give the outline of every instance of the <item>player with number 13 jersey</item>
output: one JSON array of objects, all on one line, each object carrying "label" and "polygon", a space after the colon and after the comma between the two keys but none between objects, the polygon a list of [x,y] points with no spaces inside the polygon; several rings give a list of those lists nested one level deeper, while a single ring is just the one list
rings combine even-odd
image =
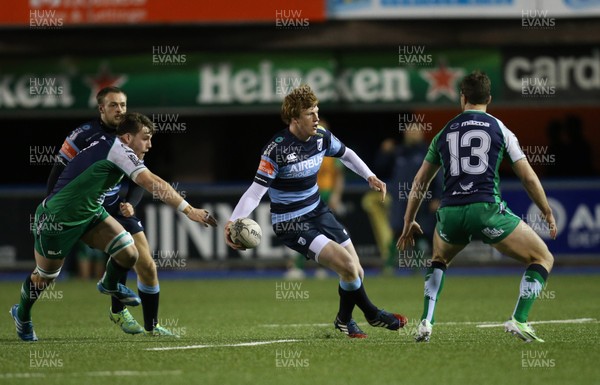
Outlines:
[{"label": "player with number 13 jersey", "polygon": [[525,157],[516,137],[501,121],[486,112],[474,110],[467,110],[460,114],[449,122],[434,138],[430,145],[427,155],[426,160],[434,164],[441,164],[444,175],[444,186],[441,207],[481,202],[498,203],[502,201],[499,188],[499,166],[504,157],[508,157],[511,164]]}]

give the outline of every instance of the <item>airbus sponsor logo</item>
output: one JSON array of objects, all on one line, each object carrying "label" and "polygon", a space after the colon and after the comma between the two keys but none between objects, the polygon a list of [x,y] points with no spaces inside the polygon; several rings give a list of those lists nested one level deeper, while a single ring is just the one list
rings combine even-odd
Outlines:
[{"label": "airbus sponsor logo", "polygon": [[290,166],[290,170],[288,170],[292,173],[296,173],[311,169],[320,166],[323,160],[323,155],[321,154],[317,154],[317,155],[301,162],[299,162]]}]

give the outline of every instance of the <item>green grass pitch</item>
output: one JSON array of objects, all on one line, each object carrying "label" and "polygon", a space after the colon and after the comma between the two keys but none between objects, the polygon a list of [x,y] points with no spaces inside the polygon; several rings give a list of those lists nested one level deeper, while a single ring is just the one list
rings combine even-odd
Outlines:
[{"label": "green grass pitch", "polygon": [[[20,282],[0,282],[0,302],[4,313],[0,337],[0,384],[145,384],[262,384],[440,384],[600,384],[598,303],[599,283],[597,275],[552,275],[542,298],[534,306],[529,321],[543,321],[534,327],[546,343],[524,343],[494,324],[501,324],[513,312],[520,276],[453,276],[450,268],[436,314],[436,323],[430,344],[416,344],[411,336],[422,310],[422,277],[366,277],[365,286],[374,303],[388,310],[405,314],[410,320],[406,328],[398,332],[368,326],[359,310],[353,316],[370,337],[363,340],[351,340],[332,328],[337,308],[337,283],[336,279],[293,281],[278,279],[202,280],[161,280],[160,321],[180,335],[178,340],[125,335],[108,318],[109,299],[97,293],[93,282],[69,280],[57,282],[33,308],[33,319],[39,342],[25,343],[18,340],[8,310],[19,298]],[[138,320],[142,320],[141,308],[130,310]],[[576,324],[549,321],[589,319]]]}]

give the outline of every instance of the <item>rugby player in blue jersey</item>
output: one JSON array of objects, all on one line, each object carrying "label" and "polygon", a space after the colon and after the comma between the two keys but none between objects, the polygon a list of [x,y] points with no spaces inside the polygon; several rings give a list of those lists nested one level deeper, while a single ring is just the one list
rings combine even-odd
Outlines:
[{"label": "rugby player in blue jersey", "polygon": [[[142,198],[144,189],[131,181],[127,181],[128,188],[123,188],[123,182],[107,193],[103,204],[108,213],[116,219],[133,237],[139,256],[134,268],[138,278],[137,285],[142,307],[144,326],[140,325],[122,302],[112,296],[109,312],[109,319],[119,326],[125,333],[132,334],[144,333],[148,335],[171,335],[169,330],[158,325],[158,314],[160,289],[156,265],[151,255],[150,249],[141,220],[135,214],[135,208]],[[66,166],[77,154],[91,143],[104,136],[114,136],[118,125],[127,110],[127,96],[121,88],[111,86],[101,89],[96,96],[100,115],[97,119],[84,123],[71,132],[64,141],[59,152],[59,160],[51,170],[47,185],[47,193],[50,194],[59,176]],[[125,274],[119,283],[126,285],[127,276]],[[127,191],[126,195],[121,193],[122,189]]]},{"label": "rugby player in blue jersey", "polygon": [[265,193],[269,193],[271,204],[271,219],[274,233],[286,246],[336,272],[340,278],[338,290],[340,299],[339,310],[334,322],[334,327],[352,338],[363,338],[367,337],[352,317],[353,307],[358,306],[370,325],[396,330],[404,326],[407,320],[403,315],[390,313],[377,307],[369,300],[363,284],[364,272],[355,249],[345,228],[340,224],[320,197],[317,181],[317,175],[324,156],[339,158],[344,165],[368,181],[370,188],[380,192],[383,200],[386,193],[386,186],[352,150],[348,148],[330,132],[319,125],[318,99],[308,85],[301,85],[284,98],[280,115],[288,127],[275,135],[263,149],[260,163],[253,182],[237,204],[225,228],[225,239],[227,244],[234,249],[244,248],[230,240],[229,223],[239,218],[248,217],[257,206]]},{"label": "rugby player in blue jersey", "polygon": [[58,277],[66,257],[80,238],[91,247],[105,251],[109,256],[105,273],[96,288],[103,294],[112,295],[125,305],[136,306],[142,301],[132,290],[119,283],[136,262],[139,254],[131,234],[109,214],[102,204],[106,193],[116,187],[125,176],[157,196],[165,203],[183,213],[191,220],[206,225],[216,226],[216,221],[206,210],[194,208],[165,181],[150,171],[143,163],[144,155],[151,149],[151,139],[154,132],[153,123],[145,116],[135,113],[127,113],[121,118],[115,134],[102,136],[81,151],[68,163],[56,182],[52,191],[37,208],[34,221],[34,251],[36,267],[22,284],[20,302],[12,307],[10,312],[15,322],[17,334],[24,341],[37,341],[31,318],[31,309],[45,288]]},{"label": "rugby player in blue jersey", "polygon": [[404,219],[404,229],[396,244],[400,250],[414,245],[414,235],[423,233],[415,218],[418,210],[432,179],[441,168],[443,173],[443,192],[440,207],[437,212],[437,224],[433,239],[433,252],[431,264],[425,276],[424,310],[418,327],[417,342],[429,341],[434,321],[434,310],[444,283],[445,271],[452,260],[472,239],[479,239],[527,266],[521,281],[519,297],[511,318],[505,324],[505,329],[525,341],[542,341],[527,322],[531,307],[543,289],[553,265],[553,257],[543,240],[524,222],[509,209],[501,197],[499,186],[499,165],[506,156],[530,197],[539,209],[548,226],[550,235],[554,240],[557,232],[556,223],[542,186],[520,147],[516,136],[499,120],[485,111],[491,100],[491,81],[485,73],[475,71],[461,81],[461,113],[447,123],[432,141],[424,161],[413,182]]}]

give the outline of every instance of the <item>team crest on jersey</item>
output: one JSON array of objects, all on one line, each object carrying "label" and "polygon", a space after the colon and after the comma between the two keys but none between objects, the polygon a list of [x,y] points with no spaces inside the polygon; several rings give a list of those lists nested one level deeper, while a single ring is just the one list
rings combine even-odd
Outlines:
[{"label": "team crest on jersey", "polygon": [[318,140],[317,138],[317,149],[318,151],[322,151],[323,143],[323,138],[319,138]]},{"label": "team crest on jersey", "polygon": [[454,123],[450,126],[450,129],[453,130],[459,127],[460,125],[460,124],[456,122]]},{"label": "team crest on jersey", "polygon": [[295,152],[291,153],[286,156],[286,162],[288,163],[292,163],[297,161],[298,159],[298,157]]}]

